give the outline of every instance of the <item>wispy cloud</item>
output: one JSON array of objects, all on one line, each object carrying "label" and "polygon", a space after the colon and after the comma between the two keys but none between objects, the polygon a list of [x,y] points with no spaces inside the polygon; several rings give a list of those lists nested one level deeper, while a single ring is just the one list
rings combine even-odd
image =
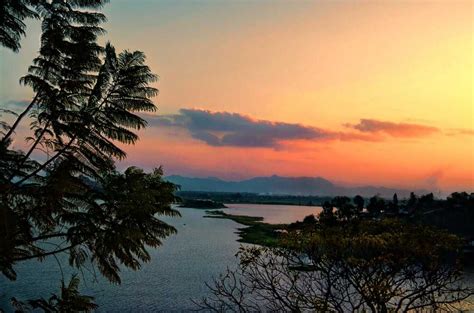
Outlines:
[{"label": "wispy cloud", "polygon": [[431,135],[439,132],[440,130],[435,127],[418,124],[408,123],[399,123],[386,121],[382,121],[373,119],[362,119],[356,124],[345,124],[345,126],[352,128],[364,133],[382,133],[394,137],[419,137]]},{"label": "wispy cloud", "polygon": [[450,129],[445,133],[449,136],[465,135],[466,136],[474,136],[474,129],[458,128],[454,128],[456,129]]}]

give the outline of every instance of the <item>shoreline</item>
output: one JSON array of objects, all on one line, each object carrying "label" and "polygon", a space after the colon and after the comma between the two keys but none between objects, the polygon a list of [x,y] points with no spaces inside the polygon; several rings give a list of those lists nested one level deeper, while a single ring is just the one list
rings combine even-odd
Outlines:
[{"label": "shoreline", "polygon": [[238,228],[238,233],[239,237],[238,242],[266,246],[277,246],[281,232],[286,230],[288,224],[271,224],[263,222],[264,218],[262,217],[239,215],[235,215],[226,213],[221,210],[206,210],[205,213],[204,218],[209,218],[226,219],[231,220],[245,227]]}]

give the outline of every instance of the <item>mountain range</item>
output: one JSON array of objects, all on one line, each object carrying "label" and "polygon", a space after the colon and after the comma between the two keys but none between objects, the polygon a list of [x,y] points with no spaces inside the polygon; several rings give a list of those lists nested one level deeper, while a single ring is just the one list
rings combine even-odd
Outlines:
[{"label": "mountain range", "polygon": [[360,195],[366,197],[377,195],[386,198],[391,198],[395,192],[399,198],[403,198],[408,197],[411,191],[417,194],[425,194],[430,191],[424,190],[410,190],[391,188],[371,186],[349,187],[336,184],[326,179],[319,177],[284,177],[275,175],[266,177],[259,177],[238,181],[228,181],[213,177],[201,178],[172,175],[165,178],[169,181],[179,185],[182,191],[222,192],[244,192],[262,194],[313,196],[351,196]]}]

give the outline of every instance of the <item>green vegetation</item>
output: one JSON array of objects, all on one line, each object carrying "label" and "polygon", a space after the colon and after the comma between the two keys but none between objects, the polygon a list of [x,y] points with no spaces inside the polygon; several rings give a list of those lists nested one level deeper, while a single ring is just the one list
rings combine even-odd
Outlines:
[{"label": "green vegetation", "polygon": [[[228,270],[209,284],[211,295],[195,303],[203,311],[219,311],[260,312],[264,311],[319,312],[384,312],[435,311],[457,311],[461,309],[474,309],[463,301],[474,295],[474,288],[464,281],[462,255],[463,239],[444,230],[407,219],[385,216],[375,208],[382,203],[379,199],[372,200],[372,212],[361,213],[359,199],[353,202],[339,196],[326,205],[319,217],[309,216],[302,221],[287,226],[289,233],[281,235],[278,241],[269,246],[242,247],[239,253],[240,266],[235,270]],[[248,229],[262,223],[260,218],[239,217],[218,213],[223,218],[228,218],[250,225]],[[259,236],[256,241],[264,245],[264,236]]]},{"label": "green vegetation", "polygon": [[[441,229],[457,235],[463,239],[466,256],[466,260],[469,259],[468,255],[474,254],[474,247],[470,244],[474,239],[474,194],[469,194],[465,192],[457,192],[452,194],[446,199],[435,199],[432,193],[420,196],[416,196],[413,192],[408,199],[403,200],[399,200],[396,193],[391,201],[383,199],[377,196],[371,198],[363,201],[356,196],[353,200],[347,197],[336,197],[322,204],[323,210],[318,219],[318,222],[313,223],[313,227],[320,222],[327,225],[335,225],[340,221],[344,221],[348,222],[363,219],[371,219],[382,220],[388,218],[396,218],[414,224],[427,225]],[[299,227],[298,223],[288,226],[291,228]],[[364,206],[367,210],[362,210]]]},{"label": "green vegetation", "polygon": [[272,246],[277,245],[282,232],[291,231],[309,230],[313,229],[322,223],[329,225],[335,224],[339,221],[349,221],[361,219],[368,220],[374,219],[395,218],[412,223],[429,225],[446,230],[463,238],[465,243],[464,253],[472,255],[474,248],[467,244],[474,239],[474,194],[462,193],[454,193],[445,200],[436,200],[431,193],[419,197],[414,194],[408,199],[399,201],[395,193],[392,202],[375,196],[367,200],[359,196],[353,198],[345,197],[335,197],[322,203],[323,211],[318,218],[311,215],[300,221],[295,222],[288,225],[274,225],[263,222],[263,218],[228,214],[221,211],[209,211],[207,217],[222,218],[230,219],[247,227],[239,229],[240,242]]},{"label": "green vegetation", "polygon": [[239,242],[269,246],[276,246],[279,244],[280,232],[285,229],[286,225],[282,224],[272,224],[264,223],[262,217],[257,217],[238,215],[234,215],[228,214],[222,211],[211,211],[206,211],[207,215],[204,217],[211,218],[229,219],[246,226],[247,227],[240,228],[238,232],[240,238],[238,240]]}]

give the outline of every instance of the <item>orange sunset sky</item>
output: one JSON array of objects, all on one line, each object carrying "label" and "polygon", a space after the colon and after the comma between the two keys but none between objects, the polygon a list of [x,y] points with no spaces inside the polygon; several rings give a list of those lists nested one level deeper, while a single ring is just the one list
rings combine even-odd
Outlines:
[{"label": "orange sunset sky", "polygon": [[[163,165],[166,173],[193,176],[215,176],[227,179],[238,179],[274,174],[288,176],[321,176],[336,182],[352,185],[381,185],[389,187],[428,188],[434,191],[474,190],[473,39],[473,1],[426,1],[410,0],[350,1],[194,1],[112,0],[104,9],[108,17],[106,38],[119,49],[142,50],[147,54],[149,66],[161,77],[156,86],[161,92],[155,100],[158,110],[156,115],[148,116],[150,127],[140,133],[142,140],[134,146],[127,147],[128,157],[120,166],[137,165],[147,168]],[[22,43],[23,48],[18,55],[2,49],[0,53],[0,101],[7,102],[29,99],[33,91],[18,84],[18,78],[25,73],[39,46],[39,25],[32,21],[28,36]]]}]

